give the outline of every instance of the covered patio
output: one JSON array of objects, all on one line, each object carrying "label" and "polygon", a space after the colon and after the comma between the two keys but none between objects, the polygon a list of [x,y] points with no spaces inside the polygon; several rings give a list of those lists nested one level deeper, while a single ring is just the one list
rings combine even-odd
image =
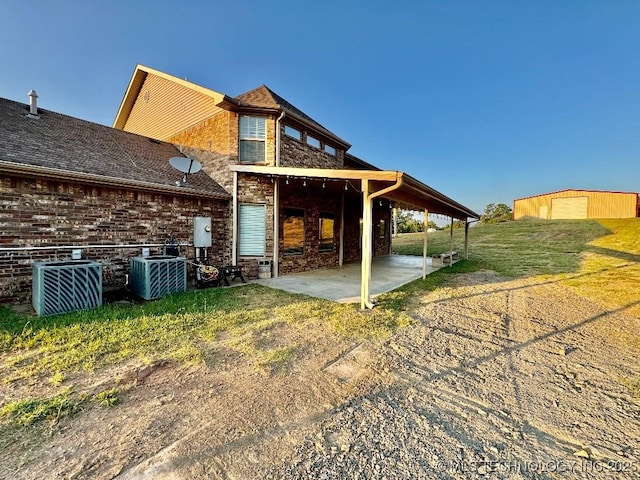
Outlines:
[{"label": "covered patio", "polygon": [[[237,196],[238,174],[245,174],[268,177],[274,180],[274,227],[273,234],[274,244],[273,267],[274,276],[278,279],[279,243],[279,179],[298,179],[306,180],[331,181],[345,181],[354,187],[361,195],[361,261],[359,265],[360,276],[351,276],[349,285],[358,287],[361,309],[375,307],[371,296],[376,294],[373,285],[377,282],[384,283],[386,279],[410,268],[380,268],[377,277],[373,278],[373,204],[384,198],[396,207],[419,211],[423,212],[425,225],[423,251],[420,260],[420,274],[415,278],[424,277],[429,273],[431,260],[427,255],[427,229],[428,213],[434,213],[449,216],[451,220],[451,239],[453,239],[453,220],[457,219],[464,222],[465,234],[464,249],[460,253],[462,258],[468,258],[468,232],[470,219],[479,219],[479,215],[469,208],[452,199],[414,178],[400,171],[377,170],[363,162],[363,169],[343,169],[309,168],[251,165],[242,164],[230,166],[234,176],[233,211],[237,212]],[[235,265],[238,230],[238,222],[234,212],[232,235],[232,249]],[[343,231],[341,230],[339,249],[340,267],[345,268],[343,260]],[[347,287],[346,279],[337,282],[332,279],[336,287],[344,291]],[[342,197],[342,216],[347,207]],[[386,290],[392,289],[414,279],[410,279]],[[340,221],[341,229],[345,222]],[[286,278],[281,282],[288,282]]]},{"label": "covered patio", "polygon": [[[360,301],[361,297],[362,270],[360,262],[351,262],[339,267],[322,269],[283,276],[276,278],[256,280],[255,282],[269,287],[329,300],[342,303],[356,303]],[[387,255],[372,258],[371,270],[372,274],[369,286],[369,292],[372,299],[381,294],[398,288],[423,276],[423,257],[403,255]],[[427,258],[427,274],[440,269],[431,267],[431,258]]]}]

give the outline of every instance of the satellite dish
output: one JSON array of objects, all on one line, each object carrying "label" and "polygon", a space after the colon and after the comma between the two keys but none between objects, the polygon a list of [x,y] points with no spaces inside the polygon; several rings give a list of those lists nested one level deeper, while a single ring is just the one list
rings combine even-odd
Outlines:
[{"label": "satellite dish", "polygon": [[[168,160],[172,167],[173,167],[179,171],[184,173],[182,183],[185,184],[187,180],[187,175],[192,173],[196,173],[200,171],[202,166],[200,162],[196,161],[194,157],[173,157]],[[177,186],[180,182],[176,182]]]},{"label": "satellite dish", "polygon": [[196,161],[193,157],[173,157],[168,160],[171,166],[180,171],[187,174],[196,173],[200,171],[202,167],[200,162]]}]

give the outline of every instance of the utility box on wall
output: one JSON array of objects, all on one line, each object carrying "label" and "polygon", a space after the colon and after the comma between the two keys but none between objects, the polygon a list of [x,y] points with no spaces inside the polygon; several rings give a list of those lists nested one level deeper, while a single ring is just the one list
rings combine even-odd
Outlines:
[{"label": "utility box on wall", "polygon": [[194,223],[193,221],[194,228],[193,243],[195,248],[207,248],[212,246],[212,236],[211,217],[194,217]]}]

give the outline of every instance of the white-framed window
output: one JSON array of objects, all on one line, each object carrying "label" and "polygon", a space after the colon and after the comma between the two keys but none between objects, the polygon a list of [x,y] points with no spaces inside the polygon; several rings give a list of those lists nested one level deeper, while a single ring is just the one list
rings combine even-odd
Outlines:
[{"label": "white-framed window", "polygon": [[239,256],[265,256],[265,222],[266,218],[265,205],[251,204],[239,204],[238,252]]},{"label": "white-framed window", "polygon": [[336,149],[330,145],[324,144],[324,151],[327,153],[332,156],[336,156]]},{"label": "white-framed window", "polygon": [[240,116],[239,125],[239,158],[240,162],[251,163],[260,163],[265,162],[266,148],[266,121],[265,117],[253,116]]},{"label": "white-framed window", "polygon": [[300,255],[304,254],[305,222],[305,213],[303,209],[293,208],[285,208],[284,212],[283,233],[284,255]]},{"label": "white-framed window", "polygon": [[285,124],[284,129],[284,134],[288,136],[297,140],[300,141],[302,140],[302,132],[299,130],[295,128]]},{"label": "white-framed window", "polygon": [[306,142],[309,145],[316,148],[320,149],[320,140],[310,135],[307,135]]}]

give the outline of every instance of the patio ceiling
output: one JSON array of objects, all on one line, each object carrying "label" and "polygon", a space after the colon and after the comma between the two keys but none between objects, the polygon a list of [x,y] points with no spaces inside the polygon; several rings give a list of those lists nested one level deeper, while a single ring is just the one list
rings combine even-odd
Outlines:
[{"label": "patio ceiling", "polygon": [[396,203],[398,207],[445,215],[462,220],[480,218],[477,213],[416,179],[400,171],[378,170],[333,169],[263,166],[249,165],[232,165],[230,169],[234,172],[277,177],[336,180],[349,180],[357,188],[362,192],[362,181],[369,181],[369,192],[384,192],[379,196],[389,199]]}]

